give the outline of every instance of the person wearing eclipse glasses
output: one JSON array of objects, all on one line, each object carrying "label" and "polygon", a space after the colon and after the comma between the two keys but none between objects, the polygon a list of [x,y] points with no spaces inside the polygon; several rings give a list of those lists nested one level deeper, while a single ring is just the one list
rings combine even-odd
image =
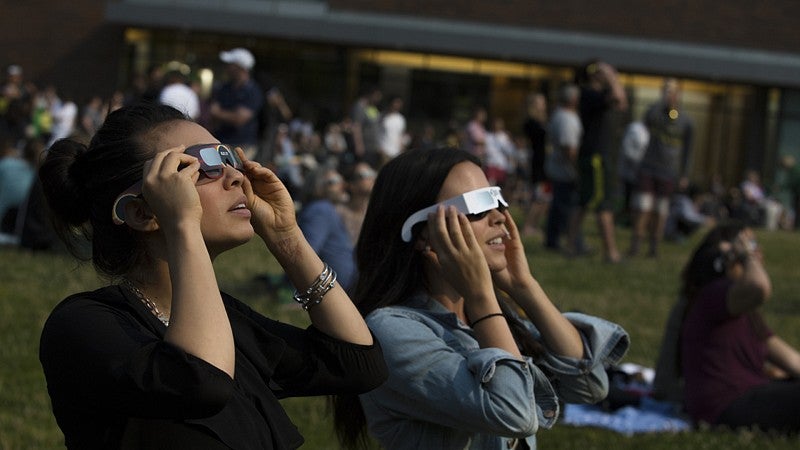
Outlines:
[{"label": "person wearing eclipse glasses", "polygon": [[462,149],[441,149],[407,151],[383,166],[376,179],[356,249],[358,277],[352,297],[383,348],[389,372],[388,381],[376,389],[362,395],[339,395],[333,399],[336,427],[340,443],[347,448],[365,447],[371,435],[384,449],[480,449],[535,448],[538,427],[550,428],[558,418],[560,401],[594,403],[605,397],[609,385],[603,364],[618,362],[627,350],[629,339],[620,326],[583,314],[561,314],[531,273],[519,234],[499,187],[490,186],[477,158]]},{"label": "person wearing eclipse glasses", "polygon": [[[315,254],[297,226],[292,198],[273,172],[246,158],[241,149],[221,144],[206,130],[170,106],[138,103],[111,113],[88,146],[67,139],[56,142],[50,149],[39,175],[48,201],[65,240],[81,230],[91,237],[93,265],[112,284],[94,291],[74,294],[57,305],[46,321],[41,337],[40,356],[56,421],[63,432],[67,448],[113,448],[294,449],[304,440],[277,400],[291,396],[365,392],[383,382],[387,374],[380,347],[336,279],[336,273]],[[223,252],[248,242],[257,233],[297,288],[294,299],[307,311],[312,325],[302,329],[270,320],[219,289],[211,261]]]},{"label": "person wearing eclipse glasses", "polygon": [[771,279],[764,262],[764,256],[753,231],[742,222],[728,220],[709,230],[691,254],[682,270],[679,300],[671,310],[659,355],[655,383],[656,395],[679,401],[696,425],[704,424],[712,427],[757,429],[774,434],[797,434],[800,430],[800,352],[772,330],[765,319],[763,308],[771,299],[773,290]]}]

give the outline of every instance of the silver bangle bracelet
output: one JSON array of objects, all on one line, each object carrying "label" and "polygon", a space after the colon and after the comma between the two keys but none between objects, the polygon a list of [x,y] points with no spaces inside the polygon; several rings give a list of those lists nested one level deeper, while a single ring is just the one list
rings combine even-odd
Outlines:
[{"label": "silver bangle bracelet", "polygon": [[327,292],[331,290],[335,285],[337,274],[326,262],[322,271],[309,288],[302,293],[296,290],[293,296],[294,300],[299,304],[307,311],[314,306],[320,303]]}]

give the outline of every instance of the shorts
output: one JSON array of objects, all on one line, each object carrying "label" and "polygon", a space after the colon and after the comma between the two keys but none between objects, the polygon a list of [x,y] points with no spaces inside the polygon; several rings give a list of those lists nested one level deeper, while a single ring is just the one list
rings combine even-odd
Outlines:
[{"label": "shorts", "polygon": [[613,209],[614,178],[608,163],[603,155],[599,154],[595,154],[590,157],[579,158],[578,162],[579,180],[579,202],[580,206],[588,210],[601,211],[608,211]]},{"label": "shorts", "polygon": [[641,192],[654,194],[657,198],[669,198],[674,193],[676,185],[674,180],[654,176],[651,174],[644,172],[640,172],[638,180],[638,190]]}]

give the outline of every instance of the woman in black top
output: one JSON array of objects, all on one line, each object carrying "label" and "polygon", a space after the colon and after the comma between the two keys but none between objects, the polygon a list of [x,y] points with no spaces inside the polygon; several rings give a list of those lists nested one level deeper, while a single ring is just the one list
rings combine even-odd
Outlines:
[{"label": "woman in black top", "polygon": [[[299,447],[303,440],[277,400],[289,396],[364,392],[380,385],[387,375],[381,352],[357,310],[335,280],[335,273],[317,257],[296,225],[292,198],[273,172],[222,144],[203,128],[169,106],[141,104],[123,108],[111,114],[88,146],[66,139],[53,144],[39,173],[62,236],[69,244],[77,231],[91,237],[93,266],[114,283],[107,287],[70,296],[56,307],[43,327],[40,354],[54,413],[68,448],[187,448],[282,449]],[[306,331],[268,319],[219,290],[211,262],[218,254],[249,241],[257,233],[297,287],[296,300],[308,311],[312,324]]]}]

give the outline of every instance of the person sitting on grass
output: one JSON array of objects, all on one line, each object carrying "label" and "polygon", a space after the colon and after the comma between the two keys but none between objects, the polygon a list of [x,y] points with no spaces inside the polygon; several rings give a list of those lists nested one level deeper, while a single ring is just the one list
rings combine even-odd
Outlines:
[{"label": "person sitting on grass", "polygon": [[386,164],[378,174],[356,248],[358,278],[352,297],[383,347],[390,373],[386,384],[362,396],[339,396],[334,399],[336,425],[342,445],[349,448],[365,444],[368,431],[384,449],[475,449],[488,450],[535,448],[537,429],[552,427],[559,415],[561,401],[591,403],[604,399],[609,386],[604,364],[616,364],[628,349],[628,336],[621,327],[598,318],[580,314],[561,314],[531,274],[520,236],[498,187],[490,186],[477,157],[462,149],[407,150]]},{"label": "person sitting on grass", "polygon": [[353,242],[342,218],[337,210],[337,206],[343,203],[346,199],[345,183],[343,178],[336,168],[327,164],[318,167],[307,174],[303,188],[300,195],[302,206],[297,215],[299,227],[315,252],[330,263],[339,276],[338,281],[346,292],[350,289],[356,276],[355,265],[353,258]]},{"label": "person sitting on grass", "polygon": [[[381,349],[353,304],[336,281],[336,273],[315,254],[297,226],[292,198],[273,172],[246,158],[240,148],[231,149],[171,106],[138,103],[112,112],[88,146],[69,140],[59,140],[50,149],[39,173],[49,206],[53,209],[63,237],[70,243],[71,233],[83,231],[91,238],[93,265],[113,283],[96,291],[76,293],[55,306],[41,334],[40,356],[55,419],[64,434],[66,448],[95,449],[141,448],[154,449],[295,449],[304,441],[278,400],[290,396],[365,392],[381,384],[387,376]],[[219,254],[248,242],[256,233],[299,289],[294,298],[307,310],[312,324],[304,330],[261,316],[240,301],[220,291],[212,263]]]},{"label": "person sitting on grass", "polygon": [[763,257],[751,230],[740,223],[726,223],[713,228],[694,252],[682,272],[682,296],[688,301],[680,330],[679,358],[684,384],[684,402],[686,410],[695,422],[730,427],[756,427],[760,429],[796,433],[800,428],[800,353],[772,331],[765,322],[761,309],[772,293],[771,281],[762,261]]}]

